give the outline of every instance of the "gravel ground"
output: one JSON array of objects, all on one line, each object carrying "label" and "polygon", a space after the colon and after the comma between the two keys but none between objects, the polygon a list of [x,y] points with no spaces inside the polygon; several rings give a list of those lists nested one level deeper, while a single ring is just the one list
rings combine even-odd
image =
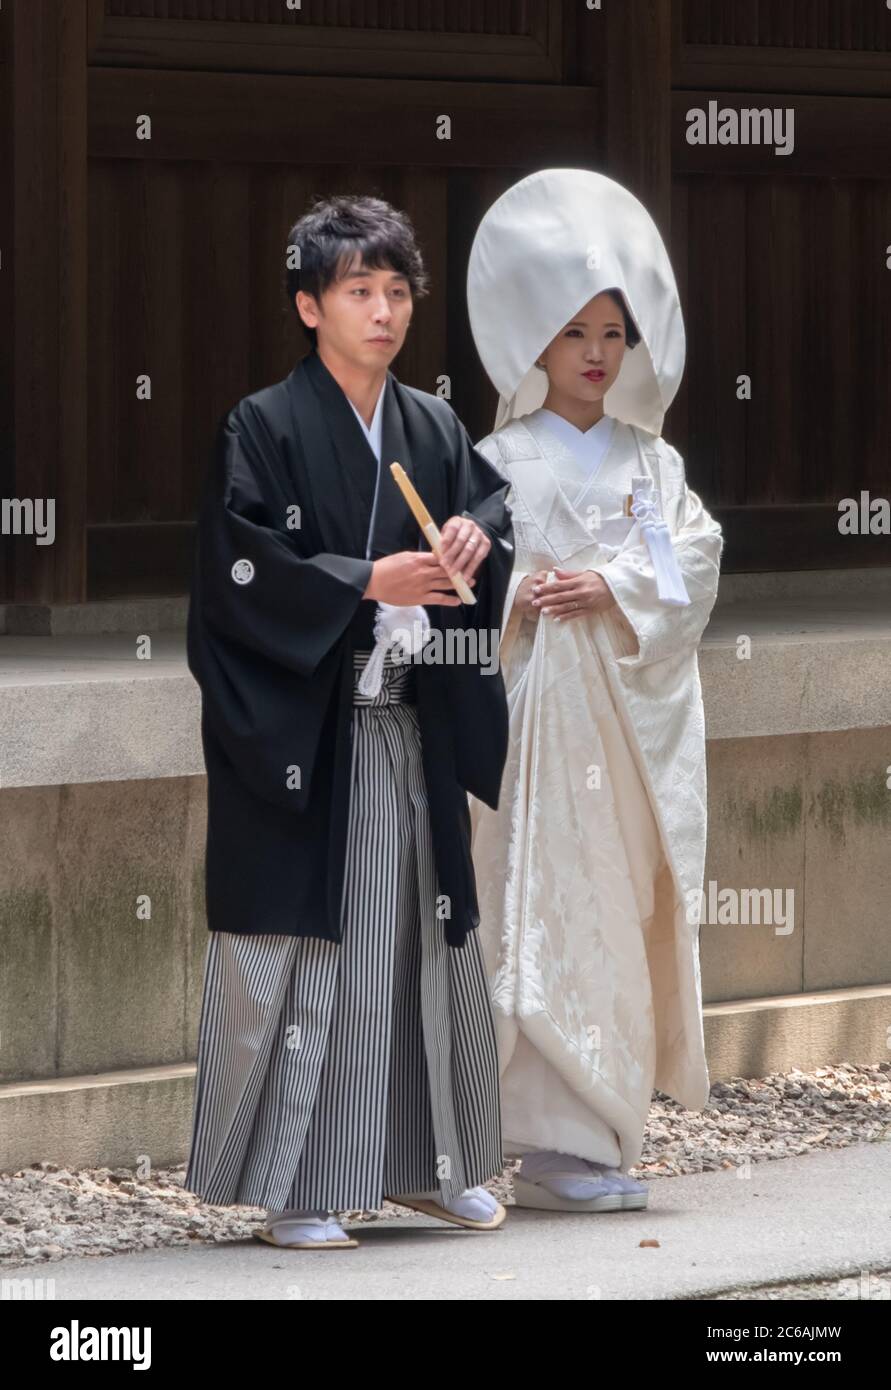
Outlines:
[{"label": "gravel ground", "polygon": [[[891,1136],[891,1061],[873,1066],[841,1065],[754,1080],[738,1078],[713,1085],[708,1106],[701,1112],[687,1111],[657,1091],[650,1113],[641,1162],[631,1172],[641,1180],[721,1169],[803,1154],[817,1148],[838,1148]],[[198,1242],[220,1242],[249,1238],[265,1216],[263,1208],[207,1206],[183,1188],[185,1164],[140,1179],[132,1169],[69,1170],[43,1162],[13,1174],[0,1174],[0,1265],[46,1262],[72,1255],[102,1255]],[[751,1289],[721,1294],[722,1298],[857,1297],[856,1293],[814,1293],[814,1284],[774,1286],[760,1294]],[[501,1177],[487,1185],[502,1202],[511,1202],[511,1179],[516,1163],[510,1163]],[[379,1221],[406,1211],[388,1203],[380,1213],[346,1213],[350,1220]],[[823,1281],[834,1288],[850,1281]]]}]

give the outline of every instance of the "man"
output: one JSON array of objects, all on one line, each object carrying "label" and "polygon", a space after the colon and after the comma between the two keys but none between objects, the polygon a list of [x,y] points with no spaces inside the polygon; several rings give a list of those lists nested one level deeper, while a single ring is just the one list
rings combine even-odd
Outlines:
[{"label": "man", "polygon": [[[202,733],[208,778],[206,891],[210,939],[202,1004],[192,1146],[185,1186],[212,1203],[262,1205],[270,1212],[261,1239],[295,1248],[354,1247],[332,1212],[378,1208],[385,1196],[472,1229],[495,1229],[505,1211],[481,1185],[502,1170],[496,1043],[480,945],[467,792],[496,807],[508,739],[503,678],[477,664],[427,662],[422,637],[489,634],[496,644],[513,555],[505,480],[478,454],[447,402],[399,383],[387,368],[404,343],[416,297],[427,290],[423,263],[408,219],[378,199],[340,197],[315,205],[290,231],[287,291],[313,348],[284,381],[239,401],[220,426],[213,469],[201,512],[188,629],[189,666],[202,689]],[[428,548],[389,471],[392,461],[402,464],[442,532],[441,562]],[[401,619],[414,660],[397,662],[389,639]],[[452,581],[461,574],[477,601],[463,604]]]}]

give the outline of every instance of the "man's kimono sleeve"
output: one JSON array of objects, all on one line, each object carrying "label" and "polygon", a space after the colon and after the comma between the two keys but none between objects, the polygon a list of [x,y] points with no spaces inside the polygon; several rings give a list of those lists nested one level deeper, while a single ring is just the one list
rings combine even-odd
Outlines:
[{"label": "man's kimono sleeve", "polygon": [[604,579],[616,600],[619,613],[638,642],[638,652],[618,657],[618,666],[634,670],[697,646],[716,600],[723,543],[722,529],[704,507],[698,495],[686,485],[681,457],[671,446],[666,446],[680,471],[681,487],[674,510],[675,523],[667,513],[665,518],[671,533],[672,543],[690,600],[688,605],[678,606],[666,604],[659,599],[657,580],[647,547],[644,541],[618,553],[607,565],[591,567]]},{"label": "man's kimono sleeve", "polygon": [[[244,401],[222,422],[217,438],[212,476],[199,521],[196,588],[193,597],[207,626],[221,635],[304,677],[311,677],[348,626],[370,580],[372,561],[328,552],[301,557],[295,531],[288,530],[289,517],[299,517],[300,500],[290,492],[284,463],[262,419]],[[237,582],[236,575],[249,576],[247,582]]]},{"label": "man's kimono sleeve", "polygon": [[471,518],[486,532],[492,544],[486,559],[476,573],[475,606],[462,605],[465,620],[478,628],[500,631],[514,564],[515,553],[512,517],[506,499],[510,484],[480,451],[475,448],[464,426],[459,423],[460,435],[459,501],[463,506],[458,514]]},{"label": "man's kimono sleeve", "polygon": [[[526,615],[514,608],[518,590],[524,579],[537,573],[526,539],[523,524],[514,513],[513,519],[514,543],[515,548],[513,567],[508,579],[501,621],[501,663],[507,662],[521,623],[527,615],[532,622],[537,619],[537,612]],[[477,453],[482,454],[508,484],[505,499],[509,511],[514,498],[512,481],[505,468],[497,443],[490,434],[475,446]]]},{"label": "man's kimono sleeve", "polygon": [[[441,725],[450,727],[449,746],[428,726],[427,740],[431,751],[447,765],[452,765],[458,785],[492,807],[496,807],[507,748],[508,728],[506,700],[499,661],[499,632],[514,556],[513,522],[505,499],[509,484],[474,447],[463,425],[450,409],[452,435],[453,483],[449,501],[449,515],[471,517],[490,538],[491,548],[475,573],[474,603],[438,609],[437,624],[444,629],[477,630],[479,652],[489,651],[490,660],[444,667],[438,693]],[[467,818],[466,797],[458,809],[463,820]]]},{"label": "man's kimono sleeve", "polygon": [[289,532],[287,522],[302,502],[292,460],[275,442],[266,418],[246,399],[220,425],[211,472],[199,516],[187,629],[188,665],[202,691],[202,732],[209,775],[231,766],[241,783],[263,800],[297,814],[306,809],[339,668],[340,644],[370,577],[373,562],[333,553],[301,554],[301,547],[312,550],[311,527]]}]

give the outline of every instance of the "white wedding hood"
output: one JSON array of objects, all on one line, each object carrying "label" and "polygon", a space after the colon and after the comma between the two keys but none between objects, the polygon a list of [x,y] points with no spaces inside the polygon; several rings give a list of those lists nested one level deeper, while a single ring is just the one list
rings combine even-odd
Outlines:
[{"label": "white wedding hood", "polygon": [[607,289],[620,289],[642,340],[633,350],[626,349],[620,373],[604,399],[605,413],[658,435],[684,372],[685,334],[677,287],[667,251],[655,223],[641,202],[627,188],[600,174],[582,169],[549,169],[533,173],[507,190],[484,215],[473,242],[468,269],[468,306],[472,332],[481,361],[500,396],[494,429],[540,407],[546,395],[547,376],[533,365],[536,359],[558,333],[591,298]]}]

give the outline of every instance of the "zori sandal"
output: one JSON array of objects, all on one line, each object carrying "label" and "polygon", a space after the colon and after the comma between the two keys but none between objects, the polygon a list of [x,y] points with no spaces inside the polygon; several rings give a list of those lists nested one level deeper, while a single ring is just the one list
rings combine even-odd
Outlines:
[{"label": "zori sandal", "polygon": [[[479,1231],[491,1231],[499,1228],[505,1220],[507,1213],[503,1205],[483,1188],[472,1188],[453,1200],[453,1205],[459,1209],[453,1210],[434,1198],[412,1195],[386,1197],[386,1200],[461,1227]],[[469,1216],[459,1208],[462,1203],[467,1207],[475,1204],[482,1207],[489,1213],[485,1219]]]},{"label": "zori sandal", "polygon": [[360,1244],[355,1238],[349,1237],[334,1218],[303,1217],[298,1219],[282,1220],[255,1232],[255,1238],[280,1248],[305,1250],[355,1248]]},{"label": "zori sandal", "polygon": [[[592,1173],[590,1177],[581,1176],[578,1171],[551,1171],[543,1174],[534,1181],[518,1175],[513,1180],[515,1203],[518,1207],[552,1211],[581,1212],[606,1212],[623,1210],[623,1193],[612,1179]],[[581,1192],[588,1192],[586,1196],[572,1196],[550,1190],[547,1185],[551,1179],[574,1181]]]}]

